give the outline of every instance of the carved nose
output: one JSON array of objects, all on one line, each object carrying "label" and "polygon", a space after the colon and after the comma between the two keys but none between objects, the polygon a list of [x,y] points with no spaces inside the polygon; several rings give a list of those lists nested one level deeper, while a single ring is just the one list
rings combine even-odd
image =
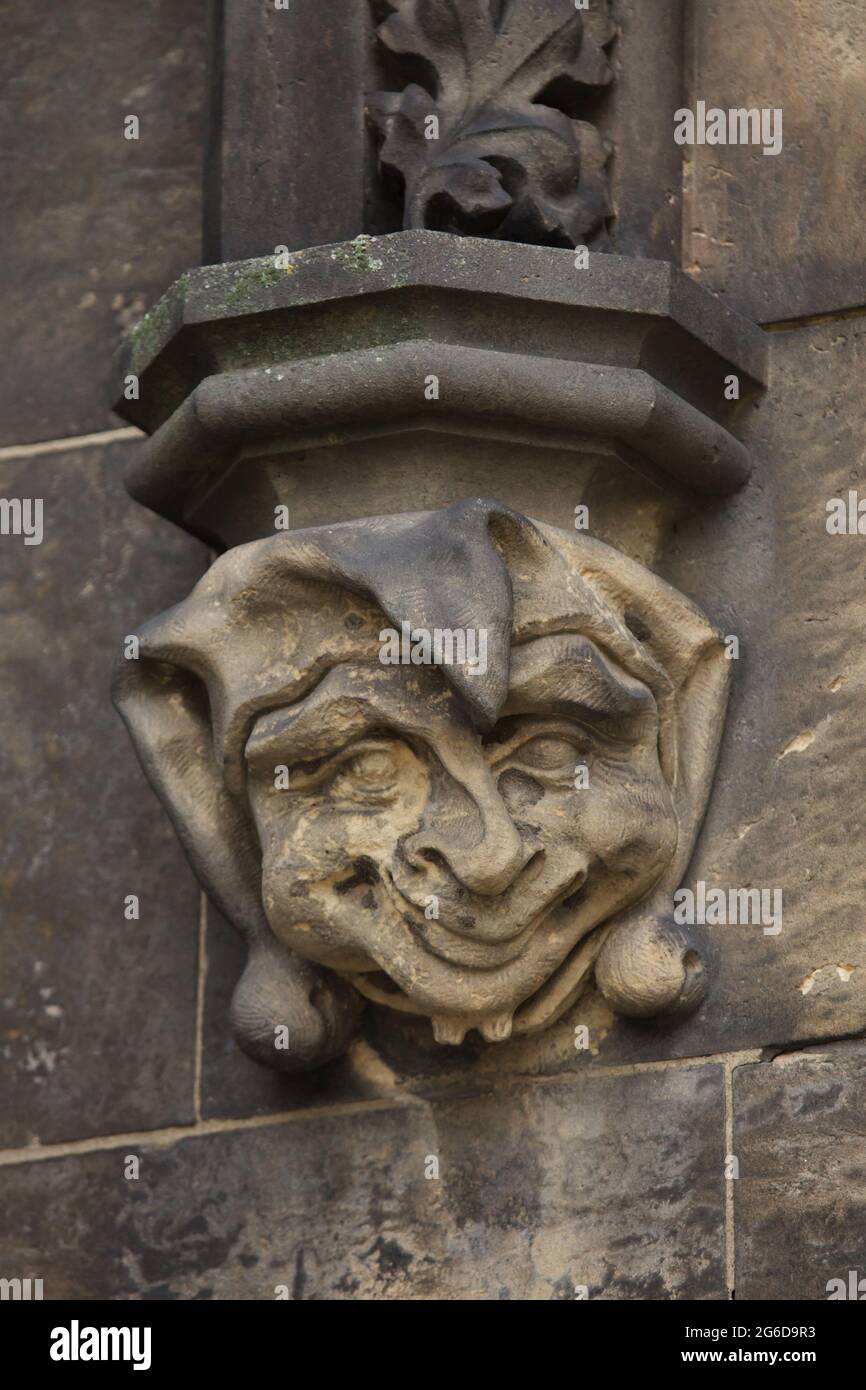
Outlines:
[{"label": "carved nose", "polygon": [[480,812],[481,826],[480,836],[477,817],[463,817],[453,822],[448,828],[432,826],[411,836],[404,846],[406,856],[414,867],[421,868],[424,863],[444,862],[460,883],[472,893],[484,896],[493,896],[503,893],[511,886],[537,851],[537,847],[524,841],[514,824],[503,802],[497,796]]}]

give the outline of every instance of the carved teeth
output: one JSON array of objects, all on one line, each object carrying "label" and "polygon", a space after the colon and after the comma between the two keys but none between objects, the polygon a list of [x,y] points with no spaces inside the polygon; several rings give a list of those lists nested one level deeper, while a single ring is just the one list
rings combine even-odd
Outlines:
[{"label": "carved teeth", "polygon": [[432,1022],[434,1037],[437,1042],[442,1044],[461,1045],[469,1028],[467,1024],[458,1019],[445,1017],[433,1017]]},{"label": "carved teeth", "polygon": [[508,1039],[512,1033],[513,1018],[511,1012],[504,1012],[471,1022],[456,1017],[440,1016],[431,1018],[435,1040],[441,1044],[458,1045],[462,1044],[469,1029],[475,1026],[487,1042],[500,1042]]},{"label": "carved teeth", "polygon": [[490,1016],[477,1024],[484,1039],[490,1042],[495,1042],[507,1040],[511,1036],[513,1021],[511,1013],[504,1013]]}]

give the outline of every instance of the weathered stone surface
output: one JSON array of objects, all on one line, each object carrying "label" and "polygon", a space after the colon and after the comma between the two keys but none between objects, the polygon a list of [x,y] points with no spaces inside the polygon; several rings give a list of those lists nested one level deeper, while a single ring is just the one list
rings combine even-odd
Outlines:
[{"label": "weathered stone surface", "polygon": [[[661,1026],[614,1019],[601,1000],[587,997],[541,1040],[513,1040],[496,1050],[464,1046],[462,1067],[456,1056],[438,1057],[413,1025],[370,1017],[371,1038],[391,1066],[410,1075],[453,1077],[510,1067],[522,1074],[672,1056],[692,1056],[850,1035],[866,1028],[866,942],[862,928],[862,885],[866,871],[860,809],[866,795],[861,759],[864,667],[857,636],[866,620],[863,587],[866,538],[826,534],[827,501],[857,488],[866,497],[864,474],[866,317],[775,335],[772,387],[745,436],[756,462],[754,478],[737,497],[680,521],[661,559],[661,572],[740,642],[726,727],[709,810],[684,886],[782,889],[782,932],[765,936],[762,924],[708,925],[701,932],[712,964],[710,996],[692,1018]],[[589,1049],[575,1052],[574,1026],[589,1028]]]},{"label": "weathered stone surface", "polygon": [[15,1166],[4,1171],[0,1268],[45,1279],[45,1298],[273,1298],[280,1285],[291,1299],[572,1299],[583,1284],[592,1298],[723,1298],[723,1105],[720,1067],[707,1067],[521,1088],[518,1092],[437,1107],[384,1105],[186,1140],[167,1148],[144,1147],[138,1180],[124,1178],[125,1149]]},{"label": "weathered stone surface", "polygon": [[[0,443],[11,443],[73,435],[115,426],[106,389],[109,366],[118,341],[179,272],[200,259],[206,0],[162,0],[119,7],[115,0],[88,0],[87,5],[51,4],[7,7],[0,64],[3,199],[7,209],[0,291],[3,306],[4,368],[0,400]],[[140,117],[140,140],[124,139],[124,118],[131,114]]]},{"label": "weathered stone surface", "polygon": [[783,925],[779,935],[764,935],[761,925],[707,927],[718,953],[719,973],[703,1019],[686,1028],[684,1042],[696,1052],[844,1036],[866,1027],[866,941],[862,928],[862,884],[866,868],[860,809],[866,793],[861,753],[864,668],[858,639],[866,614],[863,585],[866,555],[864,537],[827,534],[827,501],[864,485],[866,317],[774,336],[771,390],[747,428],[745,437],[757,462],[753,479],[732,504],[681,526],[662,571],[741,641],[727,729],[700,850],[684,882],[783,890]]},{"label": "weathered stone surface", "polygon": [[421,10],[412,0],[394,0],[376,33],[402,74],[400,88],[368,93],[367,109],[381,135],[380,164],[402,180],[405,228],[431,227],[547,245],[578,246],[604,235],[604,223],[611,210],[605,164],[609,155],[595,126],[582,117],[598,91],[604,90],[613,75],[603,49],[616,35],[597,0],[592,14],[582,15],[569,0],[538,0],[520,5],[491,7],[486,0],[464,0],[460,7],[432,0]]},{"label": "weathered stone surface", "polygon": [[[424,1159],[433,1139],[425,1114],[410,1109],[388,1108],[184,1140],[171,1146],[122,1149],[4,1169],[1,1251],[3,1270],[36,1267],[43,1271],[45,1298],[274,1299],[277,1286],[286,1285],[292,1298],[402,1297],[413,1285],[418,1297],[435,1296],[444,1246],[436,1184],[424,1181]],[[126,1154],[141,1157],[140,1178],[124,1178]]]},{"label": "weathered stone surface", "polygon": [[866,222],[861,214],[866,197],[866,177],[858,132],[866,126],[866,12],[859,0],[767,0],[758,7],[749,0],[703,0],[692,8],[691,72],[686,106],[704,99],[709,107],[782,109],[784,148],[778,156],[765,157],[760,147],[738,145],[694,147],[685,168],[683,265],[700,283],[758,322],[772,322],[864,304],[863,265],[866,258]]},{"label": "weathered stone surface", "polygon": [[[734,1152],[739,1161],[739,1179],[735,1182],[736,1288],[737,1299],[776,1300],[825,1300],[831,1295],[852,1298],[850,1272],[855,1271],[854,1286],[866,1277],[866,1135],[863,1118],[866,1101],[866,1045],[861,1040],[779,1055],[774,1062],[740,1067],[734,1071]],[[852,1295],[862,1300],[866,1283]]]},{"label": "weathered stone surface", "polygon": [[[132,614],[161,608],[184,594],[204,567],[204,548],[129,502],[120,482],[129,444],[11,460],[0,465],[0,496],[43,498],[43,544],[25,546],[22,536],[0,535],[2,599],[2,782],[7,810],[0,849],[2,908],[0,1056],[3,1068],[2,1144],[8,1146],[161,1126],[191,1118],[195,1013],[197,886],[157,803],[146,787],[120,722],[109,704],[110,674],[124,635],[134,630]],[[124,899],[131,893],[140,898],[140,921],[124,920]]]},{"label": "weathered stone surface", "polygon": [[206,187],[206,260],[223,261],[272,254],[278,245],[297,248],[353,237],[365,231],[365,188],[368,158],[373,156],[363,117],[366,72],[375,37],[367,0],[344,0],[336,7],[313,0],[295,0],[283,7],[240,0],[219,0],[214,6],[214,56],[210,77],[212,118]]},{"label": "weathered stone surface", "polygon": [[571,1299],[582,1284],[591,1299],[725,1299],[724,1262],[723,1091],[721,1067],[703,1067],[602,1077],[587,1082],[550,1082],[434,1106],[445,1200],[459,1233],[458,1246],[466,1289],[480,1286],[487,1298]]},{"label": "weathered stone surface", "polygon": [[671,113],[681,106],[683,97],[687,0],[667,0],[662,4],[647,4],[645,0],[613,0],[611,11],[618,35],[610,52],[614,78],[598,117],[600,129],[615,149],[609,168],[614,210],[609,229],[612,247],[618,254],[680,262],[683,155],[671,138]]}]

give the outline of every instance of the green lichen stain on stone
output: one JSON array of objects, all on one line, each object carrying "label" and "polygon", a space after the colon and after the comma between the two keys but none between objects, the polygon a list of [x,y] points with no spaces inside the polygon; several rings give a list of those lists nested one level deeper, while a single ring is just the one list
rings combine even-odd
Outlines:
[{"label": "green lichen stain on stone", "polygon": [[[417,335],[424,322],[424,312],[383,296],[399,273],[390,256],[380,259],[371,254],[376,239],[364,234],[351,242],[336,246],[294,251],[286,255],[287,265],[277,265],[272,255],[246,261],[203,267],[182,276],[144,318],[131,338],[132,370],[144,370],[164,350],[189,313],[199,343],[206,347],[213,370],[233,371],[389,345]],[[363,293],[344,302],[313,299],[307,304],[303,290],[298,304],[292,291],[276,296],[271,292],[286,281],[308,290],[311,270],[322,276],[322,294],[334,289],[334,270],[328,271],[329,263],[361,276],[384,271],[375,282],[360,286]],[[346,283],[339,274],[337,280],[344,296]]]},{"label": "green lichen stain on stone", "polygon": [[350,243],[336,247],[331,252],[331,259],[336,261],[350,269],[360,272],[366,272],[377,271],[383,268],[384,262],[380,259],[371,258],[369,251],[374,238],[367,234],[361,234]]},{"label": "green lichen stain on stone", "polygon": [[129,362],[134,371],[151,361],[165,344],[174,323],[177,307],[182,302],[190,275],[184,274],[175,283],[147,312],[135,327],[129,337]]},{"label": "green lichen stain on stone", "polygon": [[236,276],[232,285],[226,292],[224,300],[225,305],[234,307],[246,300],[255,299],[259,290],[272,288],[285,282],[286,278],[295,273],[296,266],[290,261],[287,267],[279,267],[274,264],[273,258],[267,257],[257,261],[250,262],[248,267]]}]

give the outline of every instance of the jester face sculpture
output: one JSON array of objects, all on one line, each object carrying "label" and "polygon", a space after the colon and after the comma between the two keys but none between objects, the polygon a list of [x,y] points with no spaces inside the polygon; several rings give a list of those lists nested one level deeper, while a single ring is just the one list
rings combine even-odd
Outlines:
[{"label": "jester face sculpture", "polygon": [[[491,1043],[545,1026],[564,1013],[585,986],[601,952],[642,922],[656,931],[685,867],[704,808],[724,711],[728,674],[719,638],[693,606],[640,566],[598,542],[531,522],[496,503],[474,500],[434,513],[387,517],[260,540],[223,555],[184,603],[141,631],[139,661],[122,663],[115,698],[205,887],[250,941],[250,962],[232,1010],[240,1042],[260,1060],[290,1068],[315,1065],[343,1049],[363,999],[430,1018],[437,1041],[458,1044],[472,1028]],[[628,1012],[651,1012],[686,992],[689,968],[676,956],[681,978],[656,1001],[640,949],[608,961],[610,988]],[[273,1047],[279,1025],[288,1027],[289,1049]]]}]

